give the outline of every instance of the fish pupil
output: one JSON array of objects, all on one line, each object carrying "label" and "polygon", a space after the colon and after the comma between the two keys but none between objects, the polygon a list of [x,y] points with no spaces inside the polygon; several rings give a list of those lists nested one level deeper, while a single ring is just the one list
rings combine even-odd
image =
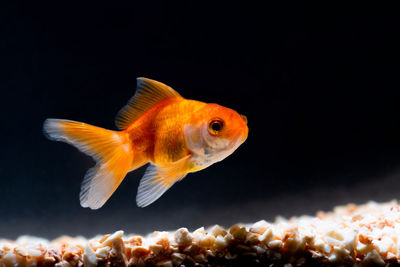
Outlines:
[{"label": "fish pupil", "polygon": [[221,127],[222,126],[218,123],[214,123],[212,126],[212,129],[215,131],[219,131]]},{"label": "fish pupil", "polygon": [[211,126],[212,130],[216,131],[220,131],[222,127],[221,123],[219,122],[213,122]]}]

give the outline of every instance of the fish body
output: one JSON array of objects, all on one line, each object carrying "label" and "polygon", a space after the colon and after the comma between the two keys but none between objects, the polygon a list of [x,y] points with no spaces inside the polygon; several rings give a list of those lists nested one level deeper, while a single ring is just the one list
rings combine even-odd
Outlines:
[{"label": "fish body", "polygon": [[120,112],[116,120],[116,124],[120,131],[113,131],[75,121],[55,119],[47,119],[44,124],[44,132],[50,139],[69,143],[96,159],[97,164],[87,172],[81,187],[80,200],[82,206],[97,209],[103,205],[120,184],[128,172],[132,171],[148,163],[151,163],[140,182],[136,199],[138,206],[144,207],[155,201],[176,182],[184,178],[188,173],[201,170],[225,158],[229,155],[246,140],[248,134],[247,119],[233,110],[216,104],[211,104],[198,101],[185,99],[170,87],[159,82],[145,78],[138,78],[138,82],[136,94]]}]

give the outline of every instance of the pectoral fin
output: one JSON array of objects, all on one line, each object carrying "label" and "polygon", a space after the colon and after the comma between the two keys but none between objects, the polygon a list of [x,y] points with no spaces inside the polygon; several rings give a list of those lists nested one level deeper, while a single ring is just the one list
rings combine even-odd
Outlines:
[{"label": "pectoral fin", "polygon": [[176,182],[184,178],[187,174],[189,169],[190,161],[189,162],[190,155],[189,155],[174,163],[162,164],[151,164],[147,169],[145,173],[140,182],[136,199],[137,205],[140,207],[145,207],[149,205],[155,201],[159,198]]}]

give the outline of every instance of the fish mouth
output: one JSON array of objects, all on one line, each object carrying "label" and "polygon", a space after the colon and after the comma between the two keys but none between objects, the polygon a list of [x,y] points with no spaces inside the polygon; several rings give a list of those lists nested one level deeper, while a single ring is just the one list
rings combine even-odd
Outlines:
[{"label": "fish mouth", "polygon": [[241,143],[242,143],[247,139],[248,135],[248,125],[247,127],[248,120],[246,116],[241,114],[240,115],[240,116],[242,119],[244,123],[243,132],[242,130],[240,141],[241,139]]},{"label": "fish mouth", "polygon": [[241,117],[247,126],[248,121],[246,116],[244,115],[242,115],[240,114]]},{"label": "fish mouth", "polygon": [[248,135],[248,128],[246,125],[245,131],[242,133],[241,138],[241,143],[242,143],[247,139]]}]

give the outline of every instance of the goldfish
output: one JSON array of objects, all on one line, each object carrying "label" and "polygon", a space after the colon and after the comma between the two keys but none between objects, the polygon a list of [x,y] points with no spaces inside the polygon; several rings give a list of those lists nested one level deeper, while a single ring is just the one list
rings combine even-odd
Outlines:
[{"label": "goldfish", "polygon": [[96,165],[88,170],[81,185],[80,198],[80,206],[95,209],[101,208],[114,192],[128,173],[150,163],[140,181],[136,198],[136,202],[139,207],[146,207],[162,196],[172,185],[181,180],[189,173],[200,171],[217,162],[221,161],[231,154],[246,140],[248,135],[247,118],[233,110],[217,104],[185,99],[172,88],[160,82],[146,78],[137,78],[137,88],[135,94],[121,110],[118,114],[115,121],[118,131],[110,130],[75,121],[49,118],[43,123],[43,131],[50,140],[66,142],[92,157],[96,161]]}]

